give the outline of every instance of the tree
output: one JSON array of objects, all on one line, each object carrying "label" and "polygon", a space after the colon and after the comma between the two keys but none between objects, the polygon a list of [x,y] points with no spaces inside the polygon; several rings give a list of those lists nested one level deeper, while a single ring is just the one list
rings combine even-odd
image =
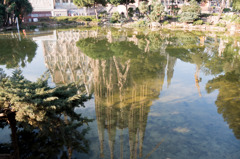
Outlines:
[{"label": "tree", "polygon": [[142,1],[141,3],[140,1],[139,10],[142,14],[146,15],[149,20],[151,20],[147,13],[148,13],[148,3],[146,1]]},{"label": "tree", "polygon": [[198,3],[194,0],[192,0],[190,3],[190,5],[186,5],[186,4],[183,5],[181,10],[180,17],[179,21],[184,22],[192,22],[197,19],[199,18],[201,11],[201,9]]},{"label": "tree", "polygon": [[104,6],[108,3],[107,2],[106,0],[73,0],[73,2],[76,6],[81,7],[93,7],[95,11],[96,19],[98,19],[98,14],[96,6],[100,4]]},{"label": "tree", "polygon": [[162,18],[165,16],[164,6],[160,3],[160,2],[157,1],[153,2],[152,6],[152,10],[150,15],[151,21],[157,22]]},{"label": "tree", "polygon": [[126,14],[127,20],[129,18],[128,13],[128,6],[130,3],[134,3],[136,1],[134,0],[109,0],[109,3],[113,5],[125,5],[126,10]]},{"label": "tree", "polygon": [[[39,155],[46,156],[42,158],[53,158],[53,156],[58,156],[58,154],[49,153],[48,149],[44,149],[45,145],[54,146],[58,153],[62,148],[62,151],[67,148],[69,152],[69,157],[74,149],[78,151],[87,152],[88,142],[83,138],[88,129],[84,129],[81,131],[75,130],[79,127],[92,121],[75,112],[75,107],[84,106],[84,102],[91,98],[85,94],[84,86],[77,86],[76,84],[72,84],[51,88],[48,84],[48,75],[45,75],[36,82],[32,82],[25,79],[20,70],[14,70],[12,77],[6,77],[1,70],[2,75],[3,73],[0,83],[0,113],[4,115],[11,127],[12,133],[12,141],[14,149],[14,158],[19,158],[19,156],[24,156],[21,158],[32,158],[28,156],[36,156],[34,158]],[[18,142],[23,143],[23,137],[18,138],[17,132],[23,132],[27,134],[25,140],[30,136],[35,136],[31,139],[39,142],[39,146],[34,150],[34,146],[23,144],[21,145],[26,145],[20,148]],[[27,148],[31,149],[26,151],[25,157],[23,151],[18,149],[25,149]],[[17,129],[18,126],[22,129]],[[22,152],[22,154],[18,153]]]},{"label": "tree", "polygon": [[[31,3],[27,0],[3,0],[5,1],[0,1],[0,27],[1,25],[1,18],[3,22],[3,25],[7,26],[11,24],[11,25],[15,24],[16,21],[15,21],[17,17],[19,19],[19,23],[21,23],[24,16],[31,13],[33,10]],[[11,22],[10,24],[8,23]]]},{"label": "tree", "polygon": [[240,1],[238,0],[233,0],[233,5],[232,3],[234,10],[240,11]]}]

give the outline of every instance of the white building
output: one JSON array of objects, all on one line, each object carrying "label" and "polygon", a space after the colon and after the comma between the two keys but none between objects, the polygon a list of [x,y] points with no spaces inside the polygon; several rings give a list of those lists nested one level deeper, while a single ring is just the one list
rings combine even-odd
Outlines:
[{"label": "white building", "polygon": [[[79,8],[73,4],[73,0],[30,0],[28,1],[32,4],[33,10],[32,14],[27,17],[27,19],[30,18],[37,18],[55,16],[65,16],[82,15],[94,15],[95,13],[93,8],[85,8],[87,7]],[[98,7],[98,10],[99,12],[105,8],[102,7]]]}]

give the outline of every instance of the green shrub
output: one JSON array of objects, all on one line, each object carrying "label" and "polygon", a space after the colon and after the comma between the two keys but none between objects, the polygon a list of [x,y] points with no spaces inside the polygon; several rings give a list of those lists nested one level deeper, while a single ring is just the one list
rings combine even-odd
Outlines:
[{"label": "green shrub", "polygon": [[121,15],[117,12],[114,12],[112,15],[112,16],[110,20],[111,23],[116,23],[120,22]]},{"label": "green shrub", "polygon": [[50,18],[48,17],[41,17],[43,18],[39,18],[39,22],[45,22],[50,21]]},{"label": "green shrub", "polygon": [[169,21],[165,21],[164,20],[163,25],[168,25],[169,23]]},{"label": "green shrub", "polygon": [[129,17],[133,17],[134,11],[134,9],[130,7],[129,9],[128,7],[128,15]]},{"label": "green shrub", "polygon": [[165,14],[164,7],[161,3],[156,1],[156,3],[155,1],[152,5],[152,10],[150,15],[149,16],[151,20],[151,21],[155,22],[159,22],[161,19],[161,18],[165,17]]},{"label": "green shrub", "polygon": [[204,23],[207,25],[211,25],[211,23],[209,22]]},{"label": "green shrub", "polygon": [[180,16],[179,21],[182,22],[192,22],[197,19],[198,19],[200,15],[201,9],[199,5],[195,0],[191,0],[190,5],[183,5],[182,7],[182,11],[180,15],[178,16]]},{"label": "green shrub", "polygon": [[172,19],[174,17],[170,15],[167,15],[168,20],[169,19]]},{"label": "green shrub", "polygon": [[224,8],[223,12],[230,12],[232,10],[229,8]]},{"label": "green shrub", "polygon": [[34,25],[31,26],[29,26],[29,29],[36,29],[38,27]]},{"label": "green shrub", "polygon": [[220,14],[216,13],[211,14],[214,16],[218,16]]},{"label": "green shrub", "polygon": [[218,24],[215,25],[221,27],[226,27],[226,24],[222,23],[218,23]]},{"label": "green shrub", "polygon": [[201,17],[208,17],[212,15],[210,14],[204,13],[199,16]]},{"label": "green shrub", "polygon": [[203,24],[203,20],[196,20],[198,21],[194,21],[193,24],[194,25],[202,25]]}]

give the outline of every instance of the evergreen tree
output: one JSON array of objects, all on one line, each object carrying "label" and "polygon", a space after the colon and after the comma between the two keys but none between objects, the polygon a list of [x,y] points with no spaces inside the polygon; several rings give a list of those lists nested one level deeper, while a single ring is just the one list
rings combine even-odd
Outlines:
[{"label": "evergreen tree", "polygon": [[192,0],[190,3],[190,5],[183,5],[181,10],[180,17],[179,21],[182,22],[192,22],[197,19],[199,18],[201,11],[201,9],[198,3],[194,0]]},{"label": "evergreen tree", "polygon": [[[60,148],[63,152],[65,146],[69,149],[69,156],[71,156],[71,151],[74,150],[84,152],[88,152],[88,143],[84,136],[87,132],[88,128],[78,132],[77,128],[93,121],[75,112],[75,107],[84,106],[84,102],[88,100],[90,97],[86,95],[85,91],[83,86],[77,86],[76,84],[72,84],[51,88],[48,84],[48,75],[45,75],[36,82],[32,82],[24,78],[20,70],[15,70],[12,76],[7,78],[1,70],[0,93],[0,113],[5,115],[11,127],[12,133],[12,141],[16,158],[20,156],[24,155],[24,149],[29,147],[32,151],[26,150],[27,152],[23,158],[27,158],[32,155],[33,156],[43,155],[45,151],[46,158],[51,158],[58,155],[49,153],[50,148],[46,149],[47,145],[52,146],[56,146],[57,152],[60,153]],[[18,138],[19,132],[21,135],[28,134],[27,136],[37,137],[32,139],[39,142],[39,146],[35,151],[31,145],[27,145],[23,144],[23,137]],[[20,143],[26,146],[19,148]],[[17,129],[17,126],[22,128],[24,129]]]}]

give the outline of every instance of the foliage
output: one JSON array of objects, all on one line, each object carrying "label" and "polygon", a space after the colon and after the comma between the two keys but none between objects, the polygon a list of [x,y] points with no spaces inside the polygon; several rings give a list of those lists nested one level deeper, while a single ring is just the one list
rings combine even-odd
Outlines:
[{"label": "foliage", "polygon": [[109,3],[116,6],[119,5],[128,5],[129,3],[133,3],[136,1],[132,0],[109,0]]},{"label": "foliage", "polygon": [[233,4],[232,5],[234,10],[240,11],[240,1],[238,0],[233,0]]},{"label": "foliage", "polygon": [[229,8],[224,8],[223,12],[231,12],[231,9]]},{"label": "foliage", "polygon": [[76,6],[81,7],[91,7],[97,4],[101,4],[101,5],[105,6],[107,2],[106,0],[73,0],[73,2]]},{"label": "foliage", "polygon": [[194,21],[193,24],[194,25],[202,25],[203,24],[203,20],[196,20],[198,21]]},{"label": "foliage", "polygon": [[88,22],[92,21],[97,22],[99,21],[94,17],[96,16],[76,16],[72,17],[66,16],[60,16],[58,17],[53,17],[49,18],[57,22],[63,23],[67,23],[78,22],[78,21],[83,22]]},{"label": "foliage", "polygon": [[111,17],[110,22],[112,23],[116,23],[120,22],[121,16],[119,13],[120,12],[114,12]]},{"label": "foliage", "polygon": [[15,114],[13,119],[8,116],[8,124],[15,120],[17,121],[19,129],[11,127],[13,136],[17,134],[21,152],[21,158],[36,158],[40,155],[44,158],[52,158],[58,156],[66,148],[78,151],[79,152],[88,152],[88,142],[84,137],[89,128],[85,128],[80,131],[76,129],[92,121],[75,112],[75,107],[84,106],[84,102],[88,100],[90,97],[86,95],[85,91],[83,86],[79,86],[72,84],[51,88],[48,84],[48,74],[45,75],[36,82],[32,82],[25,79],[20,70],[15,70],[11,77],[2,78],[0,82],[0,100],[2,105],[10,110]]},{"label": "foliage", "polygon": [[129,17],[133,17],[134,11],[134,9],[130,7],[129,9],[128,7],[128,15]]},{"label": "foliage", "polygon": [[135,27],[144,27],[148,25],[148,22],[145,20],[141,19],[139,20],[132,25]]},{"label": "foliage", "polygon": [[165,25],[169,24],[169,21],[165,21],[164,20],[163,25]]},{"label": "foliage", "polygon": [[183,5],[181,10],[179,21],[182,22],[192,22],[197,19],[198,19],[200,15],[201,9],[199,5],[195,0],[191,0],[190,5]]},{"label": "foliage", "polygon": [[172,19],[174,17],[170,15],[167,15],[168,20],[169,19]]},{"label": "foliage", "polygon": [[[0,2],[0,21],[3,21],[4,25],[6,26],[15,22],[16,17],[18,17],[19,21],[19,23],[21,23],[24,16],[31,13],[33,10],[31,3],[27,0],[11,0],[9,1],[5,1],[8,3],[4,3],[4,1]],[[9,20],[12,19],[11,21]],[[1,27],[1,23],[0,25]]]},{"label": "foliage", "polygon": [[35,56],[37,47],[37,44],[33,41],[29,39],[23,38],[20,42],[19,40],[15,38],[15,39],[8,37],[6,37],[2,38],[4,39],[0,38],[0,64],[2,65],[6,65],[7,68],[14,68],[20,66],[24,67],[25,66],[27,62],[31,62]]},{"label": "foliage", "polygon": [[107,2],[106,0],[73,0],[73,3],[77,6],[81,8],[82,7],[93,7],[95,10],[95,15],[97,20],[98,18],[98,13],[96,7],[96,5],[100,5],[99,4],[103,6],[104,6],[108,3]]},{"label": "foliage", "polygon": [[222,27],[226,27],[226,24],[222,23],[217,23],[216,26]]},{"label": "foliage", "polygon": [[147,14],[148,10],[148,3],[145,1],[141,1],[139,7],[139,11],[143,14]]},{"label": "foliage", "polygon": [[238,24],[240,24],[240,17],[236,14],[232,15],[225,15],[223,18],[224,20],[232,22]]},{"label": "foliage", "polygon": [[150,14],[150,17],[151,21],[156,22],[160,21],[162,17],[163,18],[165,15],[164,7],[159,1],[158,3],[157,1],[153,3],[152,6],[152,10]]}]

